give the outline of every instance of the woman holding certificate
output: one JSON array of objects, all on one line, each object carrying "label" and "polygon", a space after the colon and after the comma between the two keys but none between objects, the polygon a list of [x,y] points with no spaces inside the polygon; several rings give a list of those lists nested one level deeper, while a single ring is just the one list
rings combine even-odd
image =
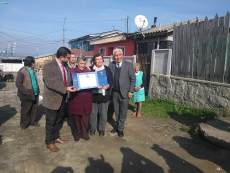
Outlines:
[{"label": "woman holding certificate", "polygon": [[[89,124],[90,114],[92,111],[92,90],[90,89],[83,89],[81,90],[77,89],[77,91],[73,93],[71,93],[69,100],[69,113],[73,115],[74,120],[72,130],[72,134],[74,138],[75,141],[79,141],[81,137],[82,138],[86,140],[86,141],[90,139],[88,135],[89,131]],[[90,72],[89,68],[87,66],[86,68],[87,58],[83,57],[78,57],[77,60],[77,64],[76,68],[70,68],[70,73],[81,73]]]},{"label": "woman holding certificate", "polygon": [[[105,128],[107,120],[107,115],[108,105],[110,97],[110,91],[113,84],[113,79],[112,74],[110,70],[107,66],[103,65],[104,60],[102,54],[98,53],[93,56],[92,61],[94,65],[90,66],[91,71],[95,71],[99,74],[97,75],[100,76],[106,80],[107,77],[107,80],[104,85],[100,86],[98,86],[98,89],[94,89],[93,92],[93,96],[92,111],[90,115],[90,135],[95,135],[95,132],[98,128],[99,132],[99,136],[104,136],[105,134]],[[97,115],[99,111],[99,124],[97,122]],[[97,124],[100,125],[97,128]]]}]

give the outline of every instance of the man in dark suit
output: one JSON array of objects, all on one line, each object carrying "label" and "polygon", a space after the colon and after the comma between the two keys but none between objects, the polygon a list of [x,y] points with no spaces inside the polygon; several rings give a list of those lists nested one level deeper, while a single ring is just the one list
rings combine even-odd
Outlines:
[{"label": "man in dark suit", "polygon": [[116,124],[114,128],[114,129],[110,132],[115,133],[117,132],[119,137],[123,137],[124,135],[123,131],[125,122],[127,116],[127,112],[129,101],[130,97],[131,98],[134,91],[135,83],[135,74],[133,64],[129,62],[123,60],[123,53],[121,49],[114,49],[113,51],[113,55],[114,61],[109,64],[109,67],[113,75],[114,81],[113,90],[112,88],[113,99],[113,103],[115,112],[116,120]]},{"label": "man in dark suit", "polygon": [[69,85],[71,80],[69,70],[64,66],[70,57],[71,52],[68,48],[64,47],[60,47],[56,53],[56,57],[48,63],[44,65],[43,71],[44,91],[43,99],[43,103],[42,103],[45,108],[46,116],[46,137],[45,142],[47,147],[50,151],[55,152],[59,151],[59,150],[54,143],[64,143],[69,142],[60,138],[60,130],[63,125],[63,121],[64,107],[66,99],[66,93],[75,91],[72,86]]}]

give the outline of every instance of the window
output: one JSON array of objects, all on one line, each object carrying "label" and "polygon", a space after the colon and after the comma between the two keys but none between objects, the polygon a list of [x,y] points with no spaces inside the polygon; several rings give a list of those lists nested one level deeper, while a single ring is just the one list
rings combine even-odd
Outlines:
[{"label": "window", "polygon": [[123,55],[125,55],[125,47],[123,46],[119,46],[115,47],[118,48],[122,50],[123,51]]},{"label": "window", "polygon": [[103,56],[106,56],[106,49],[104,48],[100,48],[99,51]]}]

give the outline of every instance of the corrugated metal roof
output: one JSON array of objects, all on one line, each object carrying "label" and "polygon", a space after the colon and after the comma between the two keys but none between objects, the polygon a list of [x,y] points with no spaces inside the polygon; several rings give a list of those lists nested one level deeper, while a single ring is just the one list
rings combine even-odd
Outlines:
[{"label": "corrugated metal roof", "polygon": [[[140,34],[142,33],[147,34],[155,33],[164,32],[169,32],[173,31],[174,22],[173,24],[165,25],[166,26],[161,26],[153,28],[151,28],[147,30],[141,31],[141,33],[138,33]],[[180,22],[174,24],[177,26],[178,26],[182,23],[182,25],[184,25],[188,23],[188,21],[184,22]],[[190,20],[190,23],[194,23],[197,21],[195,20]],[[201,19],[197,19],[200,21],[201,21]]]},{"label": "corrugated metal roof", "polygon": [[70,43],[74,41],[87,40],[89,41],[94,39],[96,38],[98,39],[111,37],[119,35],[123,34],[122,33],[122,32],[118,30],[112,30],[114,31],[110,31],[99,33],[98,33],[87,35],[77,38],[69,40],[68,44],[69,43]]},{"label": "corrugated metal roof", "polygon": [[0,57],[0,60],[22,60],[26,58],[23,57]]}]

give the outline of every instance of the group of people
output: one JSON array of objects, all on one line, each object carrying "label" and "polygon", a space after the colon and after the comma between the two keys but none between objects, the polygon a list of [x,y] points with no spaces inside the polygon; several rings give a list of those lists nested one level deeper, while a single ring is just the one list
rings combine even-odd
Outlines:
[{"label": "group of people", "polygon": [[[99,136],[104,136],[107,119],[107,115],[109,100],[112,99],[116,120],[115,125],[111,131],[111,133],[117,133],[119,137],[124,137],[124,127],[127,116],[128,105],[130,98],[136,104],[136,108],[133,114],[140,118],[142,103],[145,99],[145,93],[144,89],[145,83],[145,76],[141,70],[140,72],[140,64],[136,63],[133,67],[133,64],[123,60],[123,53],[121,49],[113,49],[113,56],[114,60],[108,66],[104,65],[104,59],[101,53],[96,53],[91,60],[92,64],[90,67],[86,67],[87,58],[83,57],[76,57],[67,47],[61,47],[57,50],[56,57],[43,66],[43,77],[44,87],[42,104],[45,108],[46,116],[46,132],[45,143],[48,149],[53,152],[59,151],[59,148],[54,143],[67,143],[68,141],[61,138],[60,133],[65,118],[67,118],[68,125],[70,126],[73,137],[75,141],[79,141],[80,139],[89,140],[89,135],[94,135],[98,129]],[[20,125],[22,130],[25,130],[29,125],[40,126],[36,120],[36,114],[38,106],[39,86],[33,69],[35,64],[35,60],[34,57],[29,56],[24,59],[24,67],[19,70],[16,81],[16,85],[18,89],[18,96],[21,101],[21,118]],[[82,73],[95,71],[99,71],[105,69],[107,78],[108,85],[90,89],[81,89],[73,88],[72,73]],[[97,91],[104,90],[104,95]]]}]

